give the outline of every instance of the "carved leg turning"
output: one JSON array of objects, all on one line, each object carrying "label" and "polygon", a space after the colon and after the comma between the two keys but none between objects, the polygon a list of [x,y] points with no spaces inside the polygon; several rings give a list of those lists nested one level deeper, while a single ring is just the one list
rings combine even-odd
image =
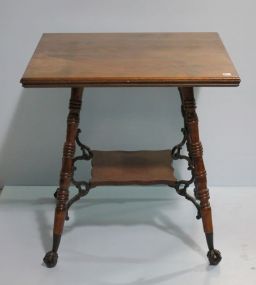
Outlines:
[{"label": "carved leg turning", "polygon": [[47,253],[44,258],[44,261],[47,267],[53,267],[57,264],[58,255],[57,253],[60,242],[65,220],[67,208],[67,204],[69,193],[68,193],[73,171],[73,159],[75,152],[75,140],[79,123],[79,115],[81,107],[83,88],[72,88],[69,109],[69,113],[67,121],[67,129],[66,140],[64,146],[63,153],[62,166],[58,191],[56,193],[57,199],[56,204],[53,233],[53,243],[52,250]]},{"label": "carved leg turning", "polygon": [[221,260],[221,255],[218,250],[214,249],[213,238],[213,229],[212,220],[211,209],[209,201],[209,192],[207,186],[206,172],[205,169],[202,155],[203,153],[203,149],[199,137],[198,120],[196,112],[196,106],[192,87],[183,87],[179,88],[182,104],[182,113],[184,118],[185,126],[187,133],[187,146],[190,158],[192,159],[194,166],[196,195],[200,202],[200,209],[204,230],[206,237],[207,243],[209,250],[207,256],[211,265],[217,265]]}]

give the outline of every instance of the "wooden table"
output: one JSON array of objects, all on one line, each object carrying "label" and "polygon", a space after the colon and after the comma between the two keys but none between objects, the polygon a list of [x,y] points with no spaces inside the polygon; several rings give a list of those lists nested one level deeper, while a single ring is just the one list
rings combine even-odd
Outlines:
[{"label": "wooden table", "polygon": [[[53,248],[45,255],[44,262],[49,267],[55,267],[58,257],[57,253],[64,225],[64,221],[68,219],[68,210],[71,205],[85,195],[94,187],[101,185],[141,185],[164,184],[176,189],[177,193],[183,196],[194,204],[197,210],[197,218],[202,218],[203,225],[209,250],[207,254],[210,264],[215,265],[221,261],[221,253],[214,248],[212,219],[207,184],[206,173],[202,156],[203,150],[199,136],[198,121],[193,90],[194,86],[239,86],[240,79],[217,33],[101,33],[77,34],[44,34],[41,39],[35,51],[21,80],[23,87],[66,87],[71,88],[71,95],[67,125],[67,133],[63,151],[63,156],[59,187],[55,193],[56,205],[53,233]],[[79,138],[79,117],[84,87],[96,86],[174,86],[178,87],[181,99],[182,113],[184,119],[183,140],[171,149],[155,151],[108,151],[92,150],[81,142]],[[76,181],[74,174],[75,170],[75,165],[78,160],[91,160],[92,168],[92,173],[90,181]],[[179,180],[175,178],[172,163],[173,159],[183,159],[187,161],[192,177],[188,180]],[[78,188],[78,194],[69,199],[69,189],[71,182]],[[187,187],[193,182],[195,186],[195,197],[190,196],[187,192]],[[181,149],[186,144],[188,155],[181,155]],[[81,155],[75,157],[76,144],[81,150]]]}]

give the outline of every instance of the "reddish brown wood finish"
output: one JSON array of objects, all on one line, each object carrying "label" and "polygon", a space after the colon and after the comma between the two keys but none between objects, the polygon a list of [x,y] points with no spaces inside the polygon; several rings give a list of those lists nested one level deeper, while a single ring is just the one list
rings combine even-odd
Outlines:
[{"label": "reddish brown wood finish", "polygon": [[60,242],[65,220],[67,213],[67,203],[69,196],[69,187],[71,182],[73,171],[73,159],[75,152],[76,144],[75,140],[78,128],[79,122],[79,117],[82,101],[83,88],[72,88],[71,92],[71,96],[69,106],[69,112],[67,120],[67,128],[66,139],[63,150],[62,166],[60,176],[59,187],[56,193],[56,205],[54,222],[53,235],[53,241],[52,250],[46,253],[44,260],[47,267],[53,267],[57,264],[58,255],[57,253]]},{"label": "reddish brown wood finish", "polygon": [[196,105],[193,92],[193,88],[184,87],[179,89],[182,102],[182,111],[184,117],[185,127],[187,131],[188,137],[187,145],[190,156],[194,164],[195,178],[195,183],[196,187],[197,195],[200,201],[201,212],[204,229],[205,233],[212,233],[213,231],[211,212],[211,209],[209,201],[209,192],[207,187],[207,183],[206,172],[203,160],[203,150],[201,142],[200,143],[198,124],[198,118],[196,112]]},{"label": "reddish brown wood finish", "polygon": [[194,97],[193,88],[191,87],[183,87],[179,88],[182,104],[182,112],[184,119],[185,126],[187,134],[187,146],[190,157],[194,165],[195,183],[196,191],[196,195],[200,201],[200,210],[204,229],[209,250],[207,256],[211,265],[217,265],[221,261],[222,257],[220,252],[214,248],[213,235],[213,229],[211,209],[209,201],[209,191],[207,187],[207,183],[206,172],[203,159],[203,150],[199,135],[198,118],[196,112],[196,105]]},{"label": "reddish brown wood finish", "polygon": [[41,39],[31,60],[21,80],[23,86],[28,87],[39,86],[37,87],[65,86],[70,87],[83,86],[234,86],[239,85],[240,79],[217,33],[105,33],[73,34],[44,34]]},{"label": "reddish brown wood finish", "polygon": [[73,88],[71,94],[69,109],[70,109],[67,121],[67,128],[66,141],[64,145],[63,154],[62,167],[60,177],[59,188],[57,192],[57,200],[55,216],[54,229],[54,234],[61,235],[62,233],[66,212],[66,204],[68,200],[68,191],[71,181],[73,170],[73,159],[75,151],[75,139],[79,123],[79,115],[82,101],[82,97],[83,89],[81,88]]},{"label": "reddish brown wood finish", "polygon": [[[63,153],[63,159],[56,205],[53,235],[53,246],[51,251],[46,254],[44,261],[49,268],[56,265],[58,256],[57,252],[59,245],[67,211],[68,192],[72,177],[75,148],[75,138],[77,133],[83,90],[83,86],[179,86],[182,103],[182,109],[187,137],[187,144],[189,155],[193,163],[197,196],[200,201],[200,210],[209,250],[208,255],[210,263],[215,265],[219,263],[221,259],[220,252],[213,247],[213,228],[205,168],[202,156],[203,151],[199,136],[198,121],[193,91],[193,86],[236,86],[240,84],[240,79],[217,33],[121,33],[99,34],[44,34],[41,39],[33,56],[21,80],[24,87],[72,87],[70,109],[67,122],[67,133]],[[94,151],[92,175],[91,183],[87,186],[127,184],[146,184],[165,183],[178,189],[171,165],[171,151],[154,151],[149,154],[145,151],[133,152],[114,152],[100,152]]]},{"label": "reddish brown wood finish", "polygon": [[103,185],[131,185],[135,184],[140,185],[165,184],[174,187],[176,180],[173,169],[171,165],[172,161],[171,152],[170,150],[164,150],[160,151],[93,151],[92,168],[92,177],[90,183],[92,187]]}]

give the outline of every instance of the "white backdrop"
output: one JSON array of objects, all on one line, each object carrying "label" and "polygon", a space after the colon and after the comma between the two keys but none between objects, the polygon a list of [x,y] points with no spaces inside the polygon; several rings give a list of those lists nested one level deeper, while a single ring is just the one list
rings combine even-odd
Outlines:
[{"label": "white backdrop", "polygon": [[[204,157],[210,185],[256,185],[256,147],[255,112],[256,100],[253,84],[256,48],[255,29],[255,0],[235,1],[219,1],[199,0],[195,1],[173,0],[78,0],[74,1],[62,0],[49,1],[27,0],[20,1],[8,0],[1,0],[0,17],[0,152],[0,177],[8,185],[46,185],[57,184],[61,161],[61,153],[64,140],[69,89],[23,89],[19,83],[20,79],[34,49],[43,32],[147,32],[218,31],[242,79],[241,87],[237,88],[201,88],[196,90],[202,143],[204,147]],[[179,97],[176,88],[98,88],[86,90],[81,120],[84,141],[93,148],[110,149],[154,149],[171,147],[181,139],[179,130],[182,126]],[[87,164],[84,171],[88,177],[89,168]]]}]

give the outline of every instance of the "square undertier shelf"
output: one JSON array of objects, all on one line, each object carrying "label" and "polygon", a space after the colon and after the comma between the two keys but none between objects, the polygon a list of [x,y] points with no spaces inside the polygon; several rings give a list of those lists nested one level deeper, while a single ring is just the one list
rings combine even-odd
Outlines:
[{"label": "square undertier shelf", "polygon": [[103,151],[93,150],[91,178],[90,182],[92,187],[103,185],[142,185],[165,184],[174,187],[177,180],[174,175],[174,170],[172,166],[171,150],[149,151]]}]

